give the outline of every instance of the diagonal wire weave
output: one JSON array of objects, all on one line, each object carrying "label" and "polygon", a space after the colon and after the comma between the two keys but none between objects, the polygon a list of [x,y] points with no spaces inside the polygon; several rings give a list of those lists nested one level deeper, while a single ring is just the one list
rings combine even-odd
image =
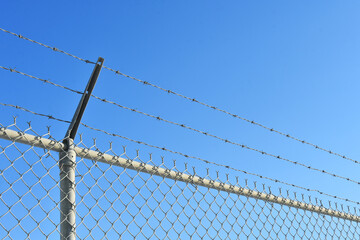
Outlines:
[{"label": "diagonal wire weave", "polygon": [[[97,161],[97,156],[91,160],[82,157],[77,161],[76,172],[76,216],[77,220],[76,235],[78,239],[237,239],[360,239],[359,222],[332,217],[314,212],[254,198],[209,188],[189,182],[183,182]],[[0,188],[0,238],[13,239],[29,239],[58,238],[59,233],[58,184],[59,179],[57,158],[52,150],[43,152],[39,148],[19,143],[16,138],[11,141],[0,139],[0,159],[4,165],[1,169],[0,178],[3,188]],[[240,180],[231,176],[225,179],[220,175],[210,171],[201,176],[213,182],[221,181],[234,187],[241,186],[251,191],[266,195],[276,194],[279,198],[284,197],[307,205],[311,204],[347,213],[358,215],[360,210],[331,202],[327,203],[315,198],[282,190],[271,189],[263,185]],[[142,158],[138,155],[132,156],[125,150],[119,153],[111,147],[95,155],[100,156],[106,153],[126,159],[130,167],[135,160],[141,164],[151,164],[155,170],[160,167],[183,174],[195,176],[195,170],[188,166],[157,159]],[[39,134],[30,126],[24,131],[14,123],[4,129],[14,128],[22,134],[30,133],[36,138],[44,137],[52,139],[51,133]],[[90,150],[105,149],[101,144],[89,144],[85,139],[81,139],[77,146]]]}]

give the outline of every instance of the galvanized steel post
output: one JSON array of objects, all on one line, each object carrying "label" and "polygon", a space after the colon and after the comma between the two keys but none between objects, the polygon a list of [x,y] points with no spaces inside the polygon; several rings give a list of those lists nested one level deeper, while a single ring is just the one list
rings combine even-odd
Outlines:
[{"label": "galvanized steel post", "polygon": [[59,163],[60,171],[60,228],[61,240],[76,240],[76,220],[75,197],[76,194],[75,189],[75,178],[76,158],[75,147],[74,149],[73,139],[68,138],[65,143],[65,147],[64,151],[60,152],[59,155],[60,159]]},{"label": "galvanized steel post", "polygon": [[65,140],[63,141],[64,147],[63,151],[61,151],[59,155],[60,179],[60,228],[61,240],[76,240],[76,219],[75,196],[76,198],[75,182],[76,154],[74,144],[74,140],[83,115],[103,65],[104,59],[100,57],[96,63],[87,85],[81,98],[72,120],[65,135]]}]

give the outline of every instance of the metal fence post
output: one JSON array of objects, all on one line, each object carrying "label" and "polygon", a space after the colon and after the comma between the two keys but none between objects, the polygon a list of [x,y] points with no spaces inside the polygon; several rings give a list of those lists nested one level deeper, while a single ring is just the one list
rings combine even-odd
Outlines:
[{"label": "metal fence post", "polygon": [[59,154],[60,159],[59,163],[60,171],[60,228],[61,240],[76,240],[76,220],[75,197],[76,194],[75,189],[75,177],[76,159],[76,155],[73,142],[73,139],[68,138],[65,150]]},{"label": "metal fence post", "polygon": [[76,155],[74,144],[74,140],[83,115],[102,68],[104,60],[103,58],[99,57],[96,63],[87,85],[67,131],[65,135],[64,146],[64,151],[59,153],[60,181],[60,228],[61,240],[76,240],[76,219],[75,196],[76,198],[75,183]]}]

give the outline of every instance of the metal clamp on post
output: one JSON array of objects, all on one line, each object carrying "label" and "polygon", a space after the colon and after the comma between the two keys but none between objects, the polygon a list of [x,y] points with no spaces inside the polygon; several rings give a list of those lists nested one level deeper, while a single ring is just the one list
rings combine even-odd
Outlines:
[{"label": "metal clamp on post", "polygon": [[76,240],[76,220],[75,197],[76,196],[75,185],[76,153],[74,149],[74,140],[84,112],[97,80],[103,65],[104,59],[99,57],[97,61],[87,85],[68,129],[63,140],[64,146],[64,151],[59,153],[60,181],[60,230],[61,240]]}]

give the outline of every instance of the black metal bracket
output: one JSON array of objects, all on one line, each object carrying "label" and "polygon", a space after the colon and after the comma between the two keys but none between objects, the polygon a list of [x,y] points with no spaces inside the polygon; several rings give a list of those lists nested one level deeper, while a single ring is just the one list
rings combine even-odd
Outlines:
[{"label": "black metal bracket", "polygon": [[70,125],[66,133],[65,138],[65,139],[70,138],[74,140],[84,112],[95,85],[101,70],[104,62],[103,58],[99,57],[94,68],[90,78],[82,96],[72,120]]}]

